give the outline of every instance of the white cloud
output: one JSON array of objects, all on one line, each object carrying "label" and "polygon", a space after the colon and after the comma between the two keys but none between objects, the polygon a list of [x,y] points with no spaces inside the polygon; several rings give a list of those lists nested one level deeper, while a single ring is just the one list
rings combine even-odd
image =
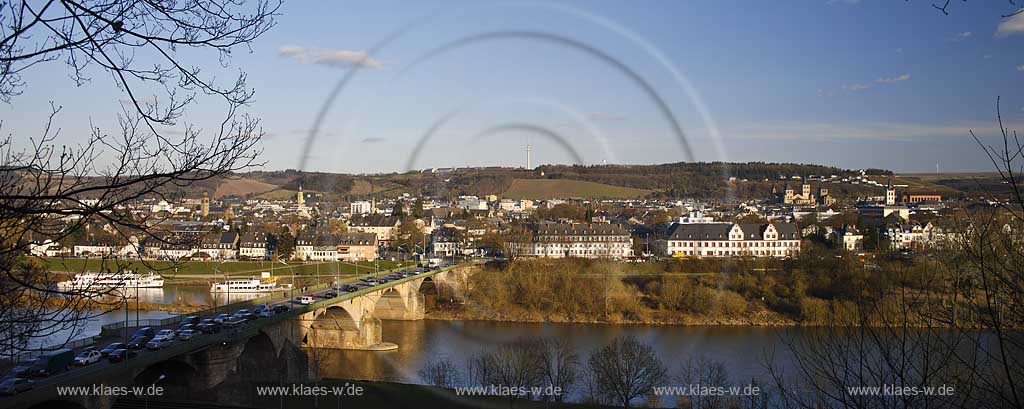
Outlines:
[{"label": "white cloud", "polygon": [[324,65],[339,68],[349,68],[353,67],[370,68],[381,68],[382,64],[368,55],[367,53],[360,51],[339,50],[312,48],[294,45],[288,45],[278,48],[278,55],[288,57],[301,64],[313,64]]},{"label": "white cloud", "polygon": [[1020,65],[1019,64],[1016,68],[1017,71],[1024,71],[1024,64]]},{"label": "white cloud", "polygon": [[384,142],[386,139],[382,137],[368,137],[361,140],[361,143],[367,144]]},{"label": "white cloud", "polygon": [[958,41],[972,36],[974,32],[966,31],[964,32],[960,32],[954,35],[954,41]]},{"label": "white cloud", "polygon": [[903,48],[896,48],[895,51],[897,53],[901,53],[903,52]]},{"label": "white cloud", "polygon": [[985,54],[983,57],[983,59],[990,59],[994,56],[990,54]]},{"label": "white cloud", "polygon": [[876,83],[883,84],[888,84],[903,81],[909,80],[911,78],[909,74],[903,74],[896,77],[883,77],[875,80]]},{"label": "white cloud", "polygon": [[1024,33],[1024,12],[1020,12],[1013,16],[1007,18],[998,25],[996,33],[996,37],[1005,37],[1014,34],[1019,34]]},{"label": "white cloud", "polygon": [[848,85],[844,85],[841,87],[845,90],[852,91],[860,91],[872,88],[872,84],[852,84]]}]

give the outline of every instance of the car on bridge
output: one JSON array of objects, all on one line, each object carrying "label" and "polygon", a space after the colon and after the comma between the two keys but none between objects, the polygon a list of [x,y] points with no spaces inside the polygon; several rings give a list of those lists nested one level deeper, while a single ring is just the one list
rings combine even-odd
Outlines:
[{"label": "car on bridge", "polygon": [[136,352],[129,349],[118,349],[111,352],[108,357],[109,362],[115,363],[116,362],[121,362],[137,355]]},{"label": "car on bridge", "polygon": [[238,327],[242,325],[246,322],[246,318],[236,317],[232,317],[222,323],[223,328],[234,328]]},{"label": "car on bridge", "polygon": [[0,394],[5,395],[13,395],[30,390],[34,388],[34,382],[29,379],[17,377],[13,378],[8,378],[0,382]]},{"label": "car on bridge", "polygon": [[195,325],[193,324],[182,324],[179,328],[174,331],[175,336],[179,335],[182,332],[188,330],[195,330]]},{"label": "car on bridge", "polygon": [[168,347],[173,344],[174,340],[173,336],[171,337],[158,337],[153,339],[146,344],[146,348],[150,350],[157,350]]},{"label": "car on bridge", "polygon": [[155,336],[156,334],[155,330],[151,327],[142,327],[137,330],[133,333],[132,338],[141,336],[145,336],[151,338]]},{"label": "car on bridge", "polygon": [[338,296],[338,293],[337,293],[333,291],[329,291],[325,293],[324,294],[324,298],[330,299],[334,298]]},{"label": "car on bridge", "polygon": [[182,325],[191,324],[193,325],[198,324],[201,320],[199,316],[188,316],[184,318],[180,321],[181,326]]},{"label": "car on bridge", "polygon": [[260,317],[271,317],[275,314],[274,309],[268,307],[261,310],[258,313]]},{"label": "car on bridge", "polygon": [[372,277],[367,277],[360,280],[367,284],[373,286],[371,285],[376,285],[380,282],[376,279]]},{"label": "car on bridge", "polygon": [[30,376],[30,371],[37,359],[33,358],[24,361],[18,365],[11,369],[11,370],[7,376],[10,377],[26,377]]},{"label": "car on bridge", "polygon": [[232,315],[224,313],[220,314],[214,318],[213,319],[214,322],[218,323],[222,323],[232,317],[230,316]]},{"label": "car on bridge", "polygon": [[176,340],[187,341],[191,340],[195,336],[199,333],[190,329],[186,329],[176,333]]},{"label": "car on bridge", "polygon": [[172,338],[173,339],[175,335],[175,331],[168,329],[164,329],[159,332],[156,335],[153,339],[153,340],[160,339]]},{"label": "car on bridge", "polygon": [[115,342],[110,344],[106,347],[100,350],[101,357],[106,357],[112,352],[118,349],[127,349],[127,344],[120,342]]},{"label": "car on bridge", "polygon": [[221,324],[217,323],[212,319],[206,319],[196,326],[197,331],[207,334],[219,333],[221,329]]},{"label": "car on bridge", "polygon": [[74,358],[73,364],[79,366],[84,366],[95,363],[99,362],[103,356],[99,351],[92,349],[82,352]]},{"label": "car on bridge", "polygon": [[281,304],[277,305],[275,305],[271,310],[276,314],[286,312],[290,309],[287,305]]},{"label": "car on bridge", "polygon": [[146,336],[136,336],[130,340],[127,344],[128,349],[140,349],[144,348],[149,341],[152,340],[152,337]]},{"label": "car on bridge", "polygon": [[358,290],[358,287],[353,285],[345,284],[339,288],[341,292],[342,291],[349,292],[354,292]]},{"label": "car on bridge", "polygon": [[298,297],[298,299],[301,304],[306,305],[312,304],[316,301],[315,300],[314,296],[310,295],[305,295]]}]

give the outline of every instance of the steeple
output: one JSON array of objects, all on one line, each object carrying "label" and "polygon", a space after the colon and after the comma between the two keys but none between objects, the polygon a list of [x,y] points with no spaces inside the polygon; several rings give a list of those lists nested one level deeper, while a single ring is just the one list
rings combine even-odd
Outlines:
[{"label": "steeple", "polygon": [[300,184],[297,194],[297,203],[300,207],[304,205],[304,196],[302,188]]}]

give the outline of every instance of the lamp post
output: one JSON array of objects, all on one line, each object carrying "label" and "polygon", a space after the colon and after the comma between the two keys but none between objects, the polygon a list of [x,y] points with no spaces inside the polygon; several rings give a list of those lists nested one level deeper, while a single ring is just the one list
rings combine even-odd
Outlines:
[{"label": "lamp post", "polygon": [[[155,387],[158,382],[166,378],[166,374],[161,374],[158,378],[157,380],[152,383],[152,387],[153,387],[149,392],[155,392]],[[148,409],[148,407],[149,393],[146,393],[145,396],[146,396],[145,401],[145,408]]]}]

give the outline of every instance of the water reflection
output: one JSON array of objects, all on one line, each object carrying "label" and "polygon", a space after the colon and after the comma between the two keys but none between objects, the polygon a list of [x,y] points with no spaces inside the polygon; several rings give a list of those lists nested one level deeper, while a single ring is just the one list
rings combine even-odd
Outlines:
[{"label": "water reflection", "polygon": [[695,355],[722,362],[726,367],[730,380],[747,383],[754,377],[764,382],[768,380],[766,364],[769,353],[774,352],[774,361],[784,363],[787,355],[783,342],[785,336],[799,335],[800,329],[788,328],[668,326],[533,323],[510,323],[479,321],[447,321],[423,320],[419,321],[383,321],[383,341],[398,343],[399,350],[382,352],[335,350],[326,351],[323,369],[324,377],[338,379],[358,379],[421,383],[417,373],[427,362],[445,357],[451,360],[461,371],[465,370],[466,359],[478,351],[521,337],[553,337],[563,339],[579,354],[582,364],[594,349],[605,345],[617,336],[631,334],[652,345],[658,355],[673,373],[678,372],[686,360]]}]

